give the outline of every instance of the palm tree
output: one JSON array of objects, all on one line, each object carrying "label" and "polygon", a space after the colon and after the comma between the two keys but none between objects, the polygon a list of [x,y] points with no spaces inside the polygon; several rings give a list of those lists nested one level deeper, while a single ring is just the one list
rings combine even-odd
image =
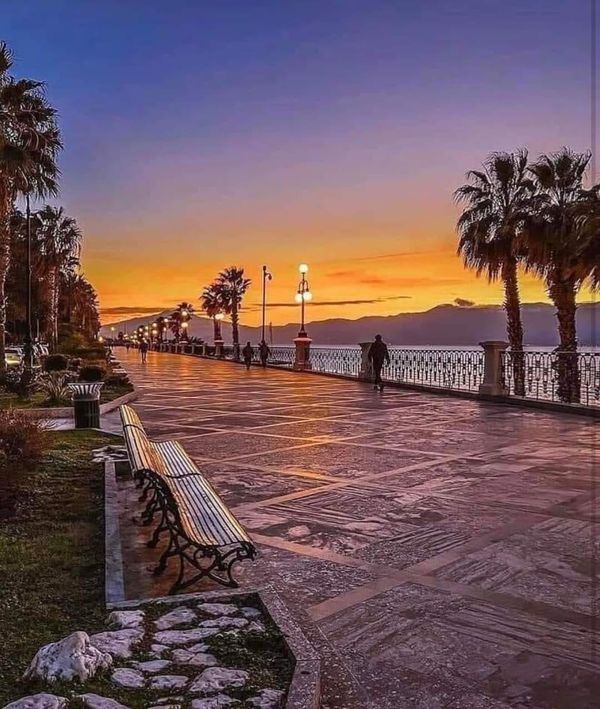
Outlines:
[{"label": "palm tree", "polygon": [[82,235],[75,219],[66,216],[62,207],[55,208],[48,205],[36,214],[41,222],[41,247],[44,259],[48,272],[48,297],[50,305],[50,342],[55,350],[58,343],[58,311],[61,281],[61,274],[74,273],[76,267],[79,263],[79,254]]},{"label": "palm tree", "polygon": [[223,306],[223,311],[231,316],[234,359],[239,360],[240,356],[239,337],[239,311],[241,308],[241,303],[244,295],[251,284],[251,280],[244,277],[244,269],[235,266],[231,266],[220,273],[214,285],[218,293]]},{"label": "palm tree", "polygon": [[214,283],[206,287],[205,287],[200,297],[202,310],[206,312],[207,316],[213,320],[213,325],[214,341],[221,340],[220,323],[216,316],[224,311],[224,306],[216,283]]},{"label": "palm tree", "polygon": [[5,42],[0,42],[0,379],[4,378],[6,372],[5,353],[6,300],[5,288],[6,278],[10,264],[10,216],[18,196],[26,194],[41,197],[56,193],[58,172],[56,157],[61,146],[59,133],[55,120],[55,111],[45,99],[42,83],[26,79],[16,80],[9,73],[12,66],[12,55]]},{"label": "palm tree", "polygon": [[467,173],[468,183],[455,190],[455,198],[466,205],[457,222],[457,229],[460,237],[458,251],[467,267],[475,270],[478,275],[485,274],[490,282],[501,279],[504,286],[504,306],[507,317],[507,334],[512,354],[516,395],[524,396],[523,332],[518,281],[518,265],[523,255],[519,236],[524,223],[533,206],[535,187],[533,181],[527,175],[527,150],[520,150],[514,153],[498,152],[488,156],[481,171],[474,170]]},{"label": "palm tree", "polygon": [[587,240],[580,227],[581,212],[589,198],[589,193],[583,189],[583,179],[591,157],[590,153],[576,153],[565,147],[556,153],[541,156],[529,169],[534,178],[539,194],[539,208],[528,222],[526,237],[528,250],[527,268],[544,278],[548,295],[556,307],[560,345],[557,349],[557,391],[559,399],[566,402],[578,402],[580,398],[580,386],[577,347],[576,320],[576,296],[587,277],[593,277],[594,267],[593,261],[586,252]]}]

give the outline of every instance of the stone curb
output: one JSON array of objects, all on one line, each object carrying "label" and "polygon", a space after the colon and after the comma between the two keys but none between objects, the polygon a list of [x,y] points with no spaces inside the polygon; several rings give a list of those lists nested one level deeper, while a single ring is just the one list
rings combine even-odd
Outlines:
[{"label": "stone curb", "polygon": [[320,658],[299,627],[291,618],[289,611],[275,589],[270,586],[260,588],[232,591],[221,591],[201,592],[145,599],[129,600],[106,604],[108,610],[130,610],[152,603],[168,605],[194,600],[214,602],[226,602],[233,597],[244,598],[251,596],[257,596],[264,611],[278,627],[283,636],[288,650],[295,660],[295,667],[288,693],[285,709],[320,709]]},{"label": "stone curb", "polygon": [[[74,419],[74,410],[71,405],[70,407],[39,408],[23,409],[18,410],[29,418],[36,419],[46,419],[50,420],[57,419]],[[138,397],[138,393],[134,388],[134,391],[128,393],[111,401],[100,404],[100,415],[110,412],[121,405],[134,400]]]}]

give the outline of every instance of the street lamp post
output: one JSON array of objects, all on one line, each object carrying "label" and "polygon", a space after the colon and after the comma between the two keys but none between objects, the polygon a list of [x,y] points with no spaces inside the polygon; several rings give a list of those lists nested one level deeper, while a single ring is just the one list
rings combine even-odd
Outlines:
[{"label": "street lamp post", "polygon": [[301,305],[301,321],[300,330],[297,337],[294,341],[296,348],[295,354],[294,369],[303,370],[311,368],[310,359],[310,345],[312,341],[307,334],[305,326],[305,304],[312,299],[312,295],[306,275],[309,269],[307,264],[300,264],[299,269],[301,277],[295,297],[296,302]]},{"label": "street lamp post", "polygon": [[262,284],[262,334],[261,338],[262,342],[266,342],[265,335],[266,306],[266,286],[267,280],[272,280],[272,274],[267,270],[267,266],[263,264],[262,271],[263,275]]}]

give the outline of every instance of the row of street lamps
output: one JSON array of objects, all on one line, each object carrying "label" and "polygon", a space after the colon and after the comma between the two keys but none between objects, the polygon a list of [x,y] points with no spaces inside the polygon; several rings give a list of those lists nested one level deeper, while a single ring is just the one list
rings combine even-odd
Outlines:
[{"label": "row of street lamps", "polygon": [[[305,304],[312,300],[312,295],[306,275],[309,270],[308,264],[302,263],[298,269],[301,277],[294,300],[301,306],[301,322],[298,337],[307,338],[305,323]],[[267,282],[271,281],[273,277],[267,266],[263,264],[262,271],[262,316],[261,337],[262,341],[266,341],[265,329],[266,325],[267,293]],[[134,331],[134,339],[143,339],[156,340],[159,335],[157,321],[149,325],[141,325]],[[226,316],[222,313],[217,313],[214,317],[217,324],[215,333],[217,341],[222,341],[221,328],[221,322]],[[186,340],[190,317],[188,310],[181,310],[183,335]],[[170,321],[169,318],[163,318],[161,336],[166,333]],[[115,328],[111,326],[111,334],[114,340]]]}]

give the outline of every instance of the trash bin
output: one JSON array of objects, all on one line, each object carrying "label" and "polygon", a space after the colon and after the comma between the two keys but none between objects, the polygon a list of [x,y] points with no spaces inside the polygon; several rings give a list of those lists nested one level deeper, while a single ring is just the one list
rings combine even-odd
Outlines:
[{"label": "trash bin", "polygon": [[74,415],[75,421],[75,428],[100,428],[100,407],[99,400],[103,382],[81,382],[79,383],[69,383],[68,386],[73,394]]}]

